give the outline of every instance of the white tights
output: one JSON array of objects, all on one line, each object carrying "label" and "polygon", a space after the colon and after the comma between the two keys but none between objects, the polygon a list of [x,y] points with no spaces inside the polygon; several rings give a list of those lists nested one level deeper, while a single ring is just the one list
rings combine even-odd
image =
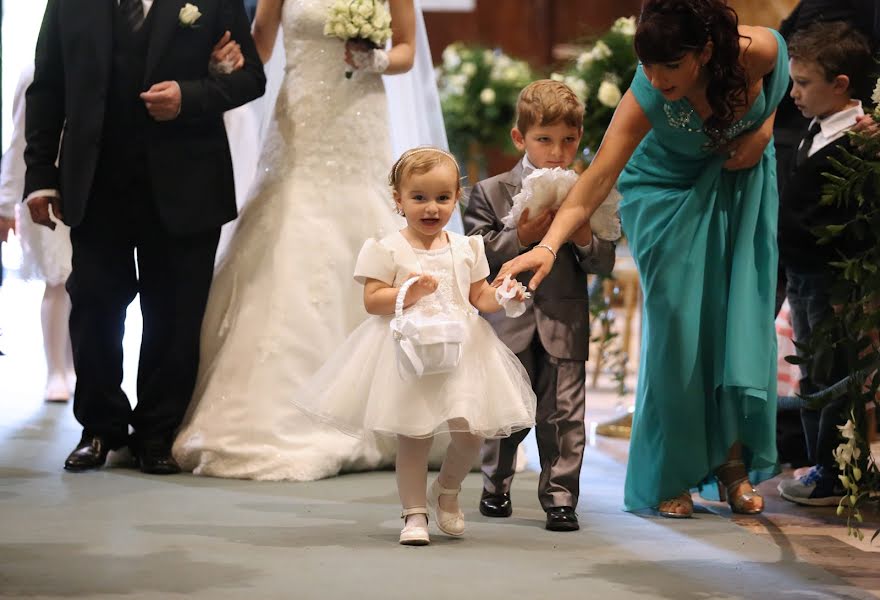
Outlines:
[{"label": "white tights", "polygon": [[[413,438],[399,435],[396,465],[396,474],[399,495],[402,507],[406,509],[426,506],[427,468],[427,459],[433,438]],[[467,474],[474,464],[484,439],[470,433],[460,432],[451,432],[451,440],[438,476],[439,484],[444,488],[458,489]],[[441,508],[449,513],[459,511],[457,496],[441,495],[439,501]],[[407,518],[406,525],[427,526],[426,515],[417,514]]]},{"label": "white tights", "polygon": [[72,351],[69,330],[69,319],[71,306],[69,297],[63,284],[51,286],[47,284],[44,293],[41,305],[41,319],[48,378],[55,376],[66,378],[73,370]]}]

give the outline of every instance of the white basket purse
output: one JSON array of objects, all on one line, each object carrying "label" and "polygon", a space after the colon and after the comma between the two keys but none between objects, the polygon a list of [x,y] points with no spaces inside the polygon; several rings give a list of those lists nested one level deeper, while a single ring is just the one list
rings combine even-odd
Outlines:
[{"label": "white basket purse", "polygon": [[416,314],[403,315],[404,300],[408,289],[420,278],[412,277],[401,286],[396,297],[395,315],[390,324],[393,338],[395,342],[398,373],[405,380],[412,380],[424,375],[450,372],[456,368],[460,361],[465,332],[465,328],[462,322],[441,317],[431,318]]}]

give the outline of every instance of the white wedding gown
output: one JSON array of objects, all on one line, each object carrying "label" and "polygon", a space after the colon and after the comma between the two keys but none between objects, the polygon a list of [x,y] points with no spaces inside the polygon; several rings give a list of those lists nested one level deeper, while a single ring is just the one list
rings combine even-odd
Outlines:
[{"label": "white wedding gown", "polygon": [[387,105],[382,80],[378,75],[358,72],[346,80],[343,42],[322,36],[323,26],[331,0],[285,0],[282,21],[287,68],[266,136],[251,196],[213,282],[202,331],[201,362],[194,396],[172,450],[183,468],[202,475],[256,479],[315,480],[345,471],[378,468],[393,463],[394,449],[390,440],[352,438],[315,422],[295,408],[289,398],[366,317],[362,301],[362,287],[352,279],[357,253],[367,238],[381,238],[403,226],[396,214],[386,180],[391,163]]}]

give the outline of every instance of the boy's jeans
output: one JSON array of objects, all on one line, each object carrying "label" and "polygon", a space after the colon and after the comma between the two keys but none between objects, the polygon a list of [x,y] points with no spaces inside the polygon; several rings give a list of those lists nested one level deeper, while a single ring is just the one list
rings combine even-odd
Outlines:
[{"label": "boy's jeans", "polygon": [[[786,266],[787,285],[786,292],[790,306],[795,341],[807,344],[814,329],[832,313],[829,289],[834,281],[834,273],[826,271],[808,271]],[[838,470],[832,453],[841,441],[837,426],[845,423],[848,417],[843,411],[847,400],[845,395],[817,409],[801,408],[801,415],[809,459],[815,464],[822,466],[827,474],[836,478]],[[806,395],[815,393],[832,385],[846,376],[847,372],[844,356],[833,356],[832,367],[820,373],[814,363],[823,361],[814,361],[801,365],[800,393]]]}]

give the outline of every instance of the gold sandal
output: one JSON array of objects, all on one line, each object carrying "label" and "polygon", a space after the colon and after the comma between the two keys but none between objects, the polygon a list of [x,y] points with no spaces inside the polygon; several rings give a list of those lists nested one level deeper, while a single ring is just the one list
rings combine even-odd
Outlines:
[{"label": "gold sandal", "polygon": [[[659,515],[666,518],[683,519],[692,517],[694,508],[693,501],[689,492],[682,492],[679,496],[662,502],[657,506],[656,510]],[[683,506],[686,510],[682,512],[676,509]]]},{"label": "gold sandal", "polygon": [[716,468],[715,474],[719,482],[719,494],[721,501],[727,501],[733,513],[750,515],[759,514],[764,511],[764,499],[750,483],[744,462],[740,460],[731,460]]}]

